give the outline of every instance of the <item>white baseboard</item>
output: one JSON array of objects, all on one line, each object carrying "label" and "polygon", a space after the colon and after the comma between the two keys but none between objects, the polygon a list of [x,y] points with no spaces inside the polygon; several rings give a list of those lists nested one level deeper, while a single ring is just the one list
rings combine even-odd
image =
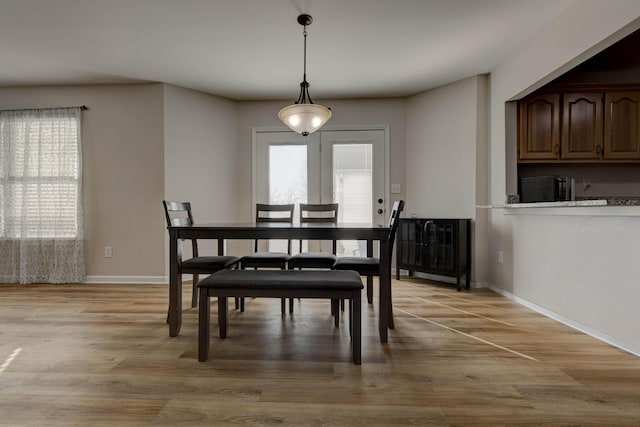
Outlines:
[{"label": "white baseboard", "polygon": [[487,286],[495,292],[545,316],[560,322],[572,328],[582,332],[611,345],[640,357],[640,349],[631,344],[620,340],[607,334],[589,327],[552,311],[539,306],[533,303],[516,296],[505,290],[492,285]]},{"label": "white baseboard", "polygon": [[87,276],[84,283],[91,284],[168,284],[169,281],[167,276]]},{"label": "white baseboard", "polygon": [[[444,276],[432,274],[419,272],[414,272],[412,276],[405,275],[405,277],[413,277],[420,278],[448,283],[456,285],[457,281],[455,277],[448,276]],[[487,282],[480,282],[470,281],[470,288],[482,288],[490,286]],[[395,278],[395,272],[393,277]],[[401,273],[401,277],[403,276]]]}]

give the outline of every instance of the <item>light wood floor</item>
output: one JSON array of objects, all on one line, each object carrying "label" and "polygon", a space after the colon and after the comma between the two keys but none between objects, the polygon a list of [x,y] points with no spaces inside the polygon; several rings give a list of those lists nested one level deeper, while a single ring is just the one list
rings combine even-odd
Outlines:
[{"label": "light wood floor", "polygon": [[[181,336],[170,339],[166,322],[167,286],[145,285],[0,285],[0,424],[15,426],[91,426],[176,425],[352,425],[375,426],[408,425],[466,426],[525,425],[640,425],[640,359],[540,315],[484,288],[458,293],[453,286],[416,279],[404,279],[393,284],[396,328],[390,332],[388,345],[378,342],[375,306],[363,307],[363,365],[352,365],[347,322],[333,328],[327,301],[296,300],[294,315],[280,316],[279,300],[257,299],[247,301],[246,313],[231,312],[228,339],[220,340],[213,324],[210,359],[204,363],[197,362],[197,309],[185,308]],[[190,299],[190,292],[184,291],[185,305]]]}]

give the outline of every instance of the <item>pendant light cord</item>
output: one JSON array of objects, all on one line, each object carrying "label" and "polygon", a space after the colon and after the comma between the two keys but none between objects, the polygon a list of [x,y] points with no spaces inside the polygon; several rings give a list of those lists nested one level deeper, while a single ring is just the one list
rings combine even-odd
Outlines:
[{"label": "pendant light cord", "polygon": [[304,44],[303,67],[303,80],[300,86],[301,88],[299,97],[295,104],[313,104],[313,102],[309,95],[308,90],[309,84],[306,79],[306,73],[307,51],[307,34],[306,25],[304,25],[303,33],[304,39]]},{"label": "pendant light cord", "polygon": [[305,25],[303,30],[304,42],[304,59],[303,76],[303,80],[306,81],[306,72],[307,52],[307,36],[306,25]]}]

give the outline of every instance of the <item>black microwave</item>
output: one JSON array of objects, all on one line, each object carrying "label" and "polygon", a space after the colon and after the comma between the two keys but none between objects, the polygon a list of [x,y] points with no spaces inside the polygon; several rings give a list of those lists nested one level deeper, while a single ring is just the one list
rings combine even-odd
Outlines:
[{"label": "black microwave", "polygon": [[574,200],[573,190],[574,188],[572,177],[554,175],[552,176],[520,177],[518,184],[518,191],[521,203],[542,202],[565,201]]}]

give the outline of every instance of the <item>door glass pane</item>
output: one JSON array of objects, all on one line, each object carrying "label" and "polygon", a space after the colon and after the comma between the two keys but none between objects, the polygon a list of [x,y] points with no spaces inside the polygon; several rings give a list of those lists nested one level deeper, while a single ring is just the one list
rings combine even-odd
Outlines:
[{"label": "door glass pane", "polygon": [[[333,144],[333,201],[339,203],[339,221],[347,223],[373,223],[372,205],[373,181],[373,155],[372,144]],[[339,241],[337,251],[337,256],[366,256],[366,241]]]},{"label": "door glass pane", "polygon": [[[294,215],[294,223],[299,217],[298,209],[300,203],[306,203],[307,199],[307,147],[304,145],[271,145],[269,148],[269,204],[288,204],[293,203],[297,206]],[[269,251],[282,252],[287,252],[287,241],[269,240]],[[293,242],[291,249],[297,252],[297,242]]]}]

